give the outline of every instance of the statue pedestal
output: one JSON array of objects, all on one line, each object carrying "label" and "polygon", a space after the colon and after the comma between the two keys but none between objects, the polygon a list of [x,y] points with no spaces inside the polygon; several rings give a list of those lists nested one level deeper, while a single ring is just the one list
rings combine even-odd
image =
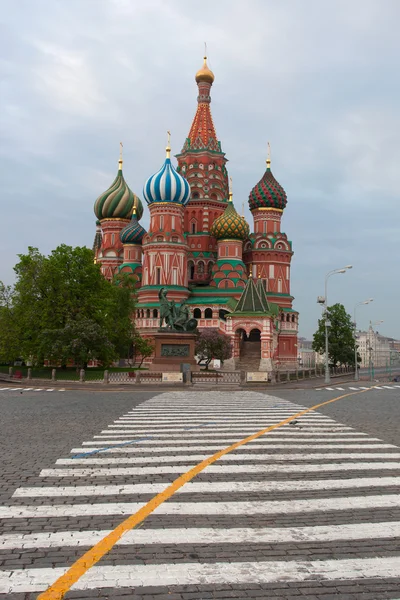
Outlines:
[{"label": "statue pedestal", "polygon": [[160,331],[154,334],[155,346],[155,356],[150,368],[153,371],[159,371],[163,372],[174,371],[180,372],[182,363],[190,364],[192,372],[201,370],[195,359],[195,345],[197,337],[197,333],[187,332],[164,332]]}]

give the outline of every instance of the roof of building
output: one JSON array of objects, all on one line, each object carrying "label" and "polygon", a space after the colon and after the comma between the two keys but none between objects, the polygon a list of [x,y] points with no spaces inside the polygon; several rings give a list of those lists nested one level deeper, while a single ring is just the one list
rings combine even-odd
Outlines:
[{"label": "roof of building", "polygon": [[287,202],[287,196],[285,191],[281,185],[277,181],[274,177],[271,171],[271,161],[268,155],[266,163],[267,167],[265,173],[258,183],[254,186],[249,195],[249,202],[250,210],[254,210],[258,208],[274,208],[282,211],[286,206]]},{"label": "roof of building", "polygon": [[176,171],[170,160],[170,155],[171,149],[168,141],[166,152],[166,158],[161,168],[155,174],[150,176],[145,183],[143,192],[145,200],[149,204],[157,202],[175,203],[185,205],[190,201],[190,186],[186,179]]},{"label": "roof of building", "polygon": [[110,187],[97,198],[94,205],[94,210],[95,214],[98,219],[120,218],[131,218],[133,207],[135,207],[139,221],[143,214],[143,206],[141,201],[138,196],[131,191],[124,178],[122,170],[122,156],[120,155],[118,171],[117,175]]},{"label": "roof of building", "polygon": [[131,219],[128,225],[127,225],[121,230],[120,235],[121,242],[124,244],[141,244],[143,238],[147,231],[142,227],[138,221],[135,208],[134,207]]},{"label": "roof of building", "polygon": [[249,226],[245,219],[237,213],[232,200],[232,195],[230,192],[229,201],[225,209],[223,214],[218,217],[214,222],[210,230],[211,235],[219,239],[225,239],[246,240],[249,235]]},{"label": "roof of building", "polygon": [[265,293],[265,291],[263,292],[259,284],[255,285],[253,277],[249,277],[245,287],[234,311],[235,314],[240,313],[263,313],[261,314],[271,313],[271,308]]}]

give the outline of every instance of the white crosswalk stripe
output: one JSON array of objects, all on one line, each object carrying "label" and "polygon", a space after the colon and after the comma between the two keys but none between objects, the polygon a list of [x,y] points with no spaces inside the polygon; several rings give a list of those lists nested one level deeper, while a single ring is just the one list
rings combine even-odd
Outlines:
[{"label": "white crosswalk stripe", "polygon": [[[152,586],[197,586],[200,599],[202,587],[224,583],[235,585],[271,583],[291,582],[329,580],[333,582],[400,579],[400,552],[383,553],[386,545],[400,537],[400,451],[398,447],[342,424],[321,413],[310,413],[296,419],[297,423],[284,425],[224,456],[178,490],[172,498],[156,508],[149,522],[127,532],[117,541],[118,553],[111,564],[97,563],[74,584],[74,591],[130,588],[140,595],[142,587],[150,598]],[[41,554],[60,548],[65,556],[65,565],[44,568],[41,561],[26,568],[0,567],[0,594],[40,592],[55,581],[86,550],[103,539],[118,523],[141,508],[155,495],[163,492],[174,479],[207,457],[230,444],[296,414],[304,408],[285,400],[255,392],[199,392],[195,394],[171,391],[154,397],[119,417],[87,441],[80,441],[78,447],[37,473],[37,480],[15,490],[11,502],[0,506],[0,517],[8,527],[0,537],[0,551],[20,555],[21,551],[38,549]],[[139,564],[129,558],[142,548],[156,546],[158,561]],[[339,543],[345,546],[345,554],[354,558],[336,558],[335,548]],[[314,561],[307,546],[310,542],[323,559]],[[190,562],[186,558],[191,551],[199,558]],[[324,388],[324,390],[341,392],[350,388]],[[289,553],[281,552],[282,544],[292,549]],[[389,392],[395,386],[385,386],[382,391]],[[8,530],[11,523],[16,523],[15,531]],[[53,388],[41,391],[63,391]],[[263,544],[272,550],[261,550]]]}]

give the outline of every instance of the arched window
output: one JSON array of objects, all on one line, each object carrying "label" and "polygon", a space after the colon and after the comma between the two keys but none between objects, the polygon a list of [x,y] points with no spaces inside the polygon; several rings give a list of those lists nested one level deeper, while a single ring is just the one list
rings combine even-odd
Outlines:
[{"label": "arched window", "polygon": [[226,315],[230,312],[224,309],[220,309],[219,312],[219,318],[225,320],[226,320]]},{"label": "arched window", "polygon": [[192,199],[199,199],[199,194],[198,192],[194,192],[193,194],[192,192]]},{"label": "arched window", "polygon": [[203,274],[204,272],[204,263],[203,261],[199,261],[197,265],[197,270],[198,274]]},{"label": "arched window", "polygon": [[200,319],[201,317],[201,310],[199,308],[195,308],[193,312],[193,317],[197,319]]},{"label": "arched window", "polygon": [[287,322],[290,322],[290,314],[287,314],[286,319]]},{"label": "arched window", "polygon": [[212,317],[212,309],[210,308],[206,308],[205,311],[205,318],[207,319],[211,319]]},{"label": "arched window", "polygon": [[281,315],[281,321],[284,321],[285,317],[283,313]]},{"label": "arched window", "polygon": [[194,264],[192,261],[189,261],[188,264],[188,276],[189,280],[192,280],[194,277],[194,273],[195,269]]},{"label": "arched window", "polygon": [[147,309],[146,312],[146,318],[150,318],[150,309]]},{"label": "arched window", "polygon": [[153,318],[158,318],[158,311],[157,309],[153,309]]},{"label": "arched window", "polygon": [[292,318],[292,322],[295,323],[295,316],[293,313]]},{"label": "arched window", "polygon": [[196,220],[192,220],[191,223],[191,233],[194,234],[197,232],[197,224]]}]

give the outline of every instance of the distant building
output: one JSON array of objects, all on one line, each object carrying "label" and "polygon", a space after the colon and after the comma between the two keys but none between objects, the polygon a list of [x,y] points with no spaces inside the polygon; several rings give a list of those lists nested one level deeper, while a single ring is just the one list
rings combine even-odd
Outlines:
[{"label": "distant building", "polygon": [[313,368],[317,365],[322,364],[324,360],[324,356],[317,352],[313,350],[312,345],[312,340],[308,340],[303,337],[298,337],[298,362],[300,367],[309,368]]},{"label": "distant building", "polygon": [[378,331],[374,331],[371,325],[367,331],[358,331],[356,336],[358,347],[358,352],[361,358],[360,366],[367,368],[371,365],[375,367],[384,367],[399,364],[400,352],[400,341],[381,335]]}]

